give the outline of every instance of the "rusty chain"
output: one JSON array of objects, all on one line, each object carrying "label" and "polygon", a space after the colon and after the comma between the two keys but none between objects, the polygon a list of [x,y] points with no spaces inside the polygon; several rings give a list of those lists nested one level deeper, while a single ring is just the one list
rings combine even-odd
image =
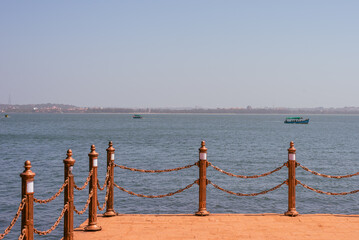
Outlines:
[{"label": "rusty chain", "polygon": [[74,187],[75,189],[80,191],[85,189],[85,188],[88,184],[90,180],[93,173],[93,169],[91,169],[91,171],[89,173],[88,177],[87,177],[85,182],[83,186],[82,187],[78,187],[74,181]]},{"label": "rusty chain", "polygon": [[93,194],[93,189],[90,193],[88,198],[84,207],[81,211],[78,211],[74,205],[74,210],[78,215],[82,215],[86,210],[87,209],[90,202]]},{"label": "rusty chain", "polygon": [[105,198],[105,201],[102,206],[101,208],[98,199],[97,202],[97,206],[100,211],[103,211],[105,209],[107,202],[109,194],[109,189],[110,191],[109,184],[110,186],[109,175],[111,165],[108,166],[110,167],[108,167],[105,181],[105,185],[104,185],[102,190],[101,189],[99,185],[99,182],[97,182],[98,186],[98,188],[101,190],[99,191],[105,190],[104,189],[107,183],[107,186]]},{"label": "rusty chain", "polygon": [[23,228],[20,235],[19,234],[18,240],[23,240],[23,239],[25,236],[26,232],[26,228]]},{"label": "rusty chain", "polygon": [[102,187],[101,186],[98,179],[97,180],[97,188],[101,191],[103,191],[104,190],[106,186],[106,181]]},{"label": "rusty chain", "polygon": [[223,170],[216,166],[215,166],[210,162],[208,162],[209,166],[213,167],[216,170],[229,176],[240,178],[257,178],[266,176],[278,171],[282,169],[288,163],[285,163],[279,167],[269,172],[261,174],[262,175],[254,175],[250,176],[240,175],[233,174],[229,172]]},{"label": "rusty chain", "polygon": [[307,171],[315,175],[322,176],[320,177],[333,178],[338,179],[343,178],[347,178],[359,175],[359,172],[352,174],[339,176],[335,176],[323,174],[316,172],[304,166],[299,163],[297,163],[297,166],[299,166],[306,171]]},{"label": "rusty chain", "polygon": [[345,195],[357,193],[359,192],[359,190],[355,190],[350,192],[343,192],[339,193],[327,192],[316,189],[313,188],[308,186],[308,185],[302,183],[298,180],[296,180],[297,183],[301,185],[305,188],[315,192],[317,193],[329,195]]},{"label": "rusty chain", "polygon": [[117,188],[131,195],[138,196],[136,197],[153,198],[161,198],[174,195],[178,193],[180,193],[190,188],[196,183],[197,183],[197,180],[183,188],[176,191],[177,192],[172,192],[167,194],[159,195],[151,195],[137,194],[133,192],[127,190],[119,186],[115,183],[114,184]]},{"label": "rusty chain", "polygon": [[107,187],[105,199],[105,201],[102,206],[101,208],[98,199],[97,201],[97,205],[99,210],[102,211],[105,209],[108,199],[109,193],[109,189],[111,188]]},{"label": "rusty chain", "polygon": [[23,209],[25,205],[26,198],[23,198],[20,203],[17,211],[9,226],[5,229],[3,234],[0,234],[0,239],[2,239],[8,234],[9,234],[12,228],[18,219],[20,215],[20,214]]},{"label": "rusty chain", "polygon": [[177,171],[185,169],[190,168],[196,165],[196,163],[193,164],[184,166],[185,167],[180,167],[172,169],[156,170],[147,170],[132,168],[120,165],[114,164],[115,167],[119,167],[119,168],[127,170],[140,172],[147,173],[155,173],[168,172]]},{"label": "rusty chain", "polygon": [[217,185],[213,183],[209,180],[208,179],[208,183],[215,187],[216,188],[220,190],[233,195],[242,196],[257,196],[262,194],[266,194],[267,193],[278,189],[282,186],[287,183],[287,180],[284,181],[280,184],[270,189],[263,191],[262,191],[258,193],[249,193],[251,194],[237,193],[233,192],[220,187]]},{"label": "rusty chain", "polygon": [[105,180],[105,181],[102,187],[101,186],[98,179],[97,180],[97,186],[100,191],[103,191],[108,184],[108,182],[110,175],[110,171],[111,165],[109,165],[107,169]]},{"label": "rusty chain", "polygon": [[68,184],[69,178],[67,178],[64,183],[60,188],[57,193],[50,198],[45,200],[38,199],[34,197],[34,202],[42,204],[45,204],[50,202],[57,198]]},{"label": "rusty chain", "polygon": [[38,234],[39,235],[46,235],[52,232],[59,224],[64,215],[68,208],[68,202],[63,208],[61,213],[57,220],[51,228],[45,231],[41,231],[37,230],[34,226],[34,233]]}]

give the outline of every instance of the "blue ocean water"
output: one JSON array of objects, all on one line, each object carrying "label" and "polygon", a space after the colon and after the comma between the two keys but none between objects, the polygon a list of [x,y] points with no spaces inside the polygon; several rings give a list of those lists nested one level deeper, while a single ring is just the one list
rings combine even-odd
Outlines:
[{"label": "blue ocean water", "polygon": [[[93,143],[99,155],[99,181],[104,182],[106,167],[106,149],[110,140],[116,149],[115,160],[116,164],[145,169],[160,169],[180,167],[198,161],[198,149],[202,140],[205,140],[208,151],[208,160],[218,167],[236,174],[249,175],[260,174],[274,169],[287,161],[287,151],[290,141],[294,141],[297,152],[297,161],[313,170],[326,174],[343,175],[359,171],[359,115],[309,115],[310,123],[306,125],[298,125],[284,124],[285,115],[204,115],[186,114],[178,115],[152,114],[144,115],[144,119],[132,119],[131,115],[123,114],[11,114],[10,118],[0,118],[0,234],[7,227],[17,210],[21,197],[21,180],[19,174],[24,170],[23,165],[26,160],[30,160],[35,174],[35,197],[42,199],[50,198],[63,183],[63,161],[66,157],[66,150],[72,149],[75,161],[74,172],[76,184],[81,186],[88,174],[88,154]],[[207,210],[213,213],[284,213],[287,209],[287,186],[265,195],[254,197],[240,197],[227,194],[207,185]],[[193,167],[179,172],[161,173],[139,173],[115,168],[115,183],[133,192],[151,195],[163,194],[175,191],[191,183],[198,178],[198,167]],[[182,213],[191,214],[198,210],[198,186],[194,185],[191,189],[177,195],[161,199],[149,199],[136,197],[115,189],[115,210],[120,213],[135,213],[152,214]],[[359,194],[340,196],[327,196],[310,191],[297,185],[297,209],[299,213],[320,213],[359,214]],[[287,167],[267,177],[256,179],[242,179],[229,177],[209,167],[207,173],[208,179],[224,188],[235,192],[250,193],[268,189],[284,181],[287,177]],[[316,176],[297,168],[297,179],[310,186],[326,191],[339,192],[350,191],[358,189],[359,176],[346,179],[329,179]],[[55,222],[63,207],[63,195],[47,205],[34,204],[34,226],[40,230],[47,230]],[[75,190],[75,205],[79,210],[83,207],[87,198],[88,190],[79,192]],[[44,237],[36,236],[36,239],[61,239],[62,231],[62,221],[55,231]],[[18,221],[12,231],[5,239],[16,239],[20,232],[20,221]],[[87,212],[80,216],[74,215],[76,227],[87,218]],[[101,205],[104,200],[104,192],[98,192]]]}]

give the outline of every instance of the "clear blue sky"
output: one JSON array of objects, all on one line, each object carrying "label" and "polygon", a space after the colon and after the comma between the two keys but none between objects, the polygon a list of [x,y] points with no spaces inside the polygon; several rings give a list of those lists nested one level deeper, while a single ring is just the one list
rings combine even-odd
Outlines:
[{"label": "clear blue sky", "polygon": [[359,106],[359,1],[304,0],[298,1],[291,0],[205,1],[194,0],[166,1],[8,1],[0,1],[0,103],[8,103],[9,95],[13,104],[42,103],[60,103],[80,106],[125,107],[245,107],[249,105],[256,107],[332,107]]}]

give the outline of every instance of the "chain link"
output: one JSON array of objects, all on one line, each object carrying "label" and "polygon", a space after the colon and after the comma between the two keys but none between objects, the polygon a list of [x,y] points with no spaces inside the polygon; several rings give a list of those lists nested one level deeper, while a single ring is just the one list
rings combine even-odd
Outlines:
[{"label": "chain link", "polygon": [[50,233],[54,230],[56,229],[56,228],[59,224],[64,215],[68,208],[68,204],[66,204],[62,210],[62,211],[59,217],[52,227],[46,231],[40,231],[35,228],[34,229],[34,233],[38,234],[39,235],[46,235]]},{"label": "chain link", "polygon": [[108,186],[108,182],[110,175],[110,171],[111,165],[109,165],[107,169],[106,178],[105,176],[105,181],[102,187],[101,186],[98,179],[97,180],[97,186],[100,191],[103,191],[105,188],[107,184]]},{"label": "chain link", "polygon": [[78,211],[74,205],[74,210],[78,215],[82,215],[86,210],[87,209],[90,202],[93,194],[93,189],[90,193],[88,198],[84,207],[81,211]]},{"label": "chain link", "polygon": [[0,239],[2,239],[8,234],[9,234],[12,228],[18,219],[20,215],[20,214],[23,209],[25,205],[26,198],[23,198],[20,203],[17,211],[9,226],[5,229],[3,234],[0,234]]},{"label": "chain link", "polygon": [[89,173],[88,177],[87,177],[85,182],[83,186],[82,187],[78,187],[74,181],[74,187],[75,189],[80,191],[84,189],[85,189],[85,188],[88,184],[90,180],[93,173],[93,169],[91,169],[91,171]]},{"label": "chain link", "polygon": [[307,171],[315,175],[322,176],[320,177],[333,178],[338,179],[343,178],[347,178],[359,175],[359,172],[352,174],[339,176],[335,176],[323,174],[316,172],[304,166],[299,163],[297,163],[297,166],[299,166],[306,171]]},{"label": "chain link", "polygon": [[174,195],[178,193],[180,193],[192,187],[197,181],[197,180],[183,188],[176,191],[177,192],[172,192],[167,194],[159,195],[151,195],[137,194],[133,192],[127,190],[119,186],[115,183],[114,184],[117,188],[131,195],[138,196],[136,197],[153,198],[161,198]]},{"label": "chain link", "polygon": [[240,178],[257,178],[266,176],[271,174],[280,170],[285,166],[286,166],[286,163],[285,163],[279,167],[269,172],[261,174],[262,175],[254,175],[250,176],[240,175],[236,175],[229,172],[223,170],[216,166],[215,166],[210,162],[207,163],[216,170],[229,176]]},{"label": "chain link", "polygon": [[19,235],[18,240],[23,240],[23,239],[25,236],[26,232],[26,228],[22,229],[20,236]]},{"label": "chain link", "polygon": [[233,195],[242,196],[257,196],[262,194],[266,194],[267,193],[278,189],[282,186],[287,183],[287,180],[284,181],[280,184],[270,189],[257,193],[243,194],[245,193],[236,193],[225,189],[220,187],[217,185],[213,183],[209,180],[208,179],[208,183],[215,187],[216,188],[220,190]]},{"label": "chain link", "polygon": [[42,204],[45,204],[50,202],[57,198],[68,184],[69,178],[67,178],[64,183],[61,187],[57,193],[50,198],[45,200],[38,199],[34,197],[34,202]]},{"label": "chain link", "polygon": [[128,170],[133,171],[141,172],[146,173],[155,173],[168,172],[177,171],[185,169],[190,168],[196,165],[196,163],[193,164],[184,166],[185,167],[181,167],[172,169],[156,170],[147,170],[132,168],[120,165],[114,164],[115,167],[119,167],[119,168]]},{"label": "chain link", "polygon": [[298,180],[296,180],[298,184],[302,185],[305,188],[310,190],[321,194],[332,195],[343,195],[354,194],[359,192],[359,190],[355,190],[350,192],[343,192],[339,193],[327,192],[316,189],[313,188],[308,186],[308,185],[302,183]]}]

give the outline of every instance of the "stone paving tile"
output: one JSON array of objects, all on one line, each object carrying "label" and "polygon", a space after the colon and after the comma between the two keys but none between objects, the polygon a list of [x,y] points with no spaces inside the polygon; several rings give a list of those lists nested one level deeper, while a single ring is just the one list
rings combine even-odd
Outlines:
[{"label": "stone paving tile", "polygon": [[341,215],[319,214],[302,215],[293,218],[277,214],[215,214],[205,217],[201,217],[181,214],[183,215],[121,215],[110,218],[98,217],[98,224],[102,227],[102,231],[94,232],[85,232],[81,230],[86,224],[86,222],[79,227],[75,232],[75,240],[113,239],[130,240],[135,239],[158,240],[196,239],[201,240],[231,239],[274,240],[304,240],[308,239],[313,240],[349,240],[359,239],[359,215]]}]

